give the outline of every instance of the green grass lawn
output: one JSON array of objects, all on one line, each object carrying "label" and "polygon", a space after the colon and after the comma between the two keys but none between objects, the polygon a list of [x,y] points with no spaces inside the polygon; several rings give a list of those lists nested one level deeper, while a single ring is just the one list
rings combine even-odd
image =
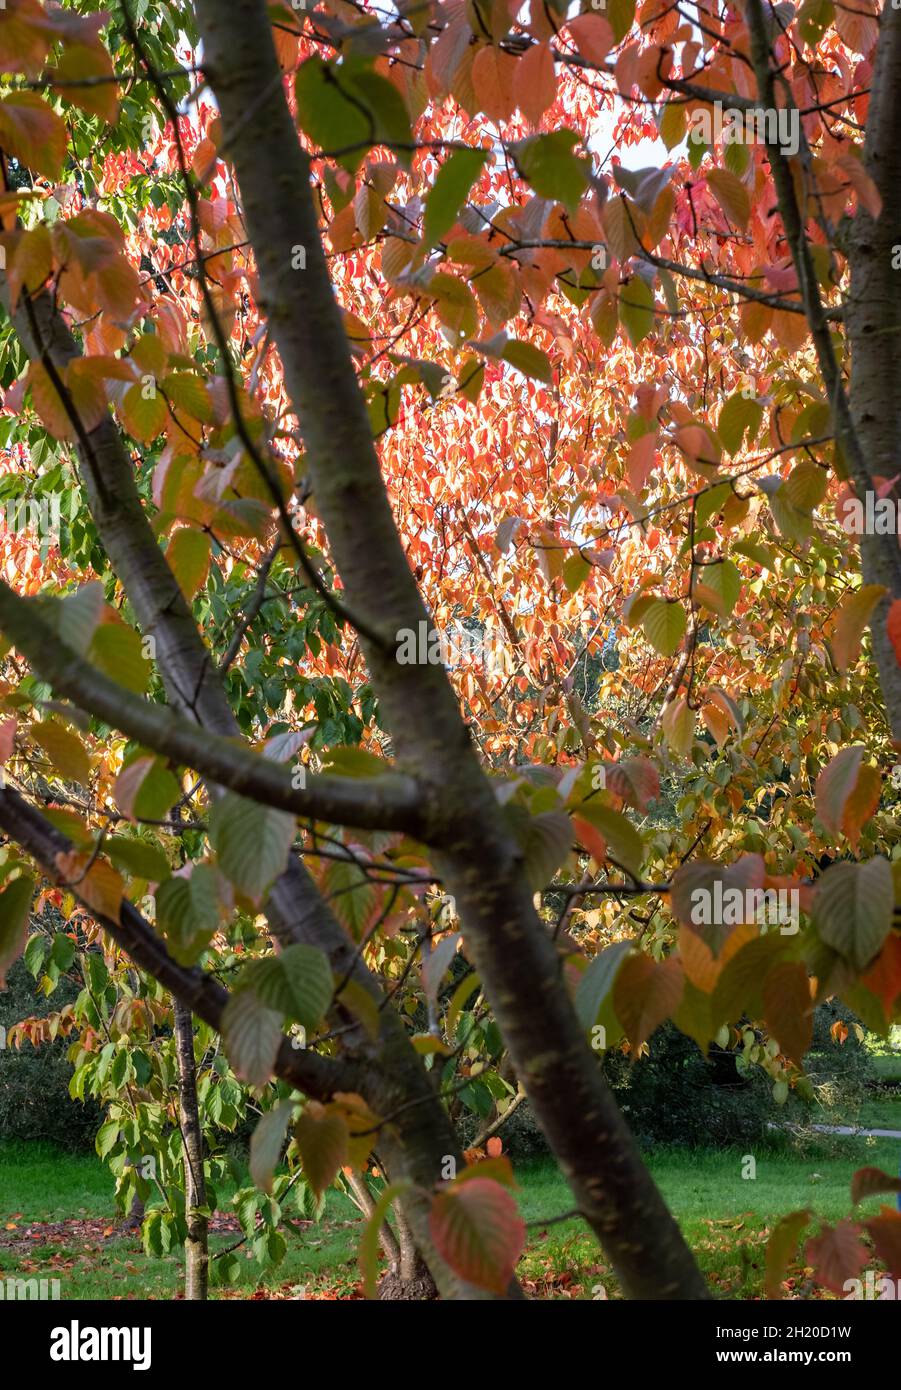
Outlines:
[{"label": "green grass lawn", "polygon": [[[832,1222],[850,1212],[849,1181],[856,1168],[869,1164],[897,1172],[901,1143],[889,1140],[828,1138],[801,1151],[785,1147],[756,1153],[756,1177],[741,1177],[750,1168],[740,1150],[665,1149],[648,1155],[650,1167],[717,1294],[733,1298],[761,1297],[764,1249],[768,1228],[781,1216],[803,1207]],[[96,1225],[82,1232],[76,1225],[63,1241],[34,1241],[25,1253],[0,1243],[0,1276],[13,1274],[61,1278],[64,1298],[172,1298],[181,1290],[181,1256],[147,1259],[137,1237],[102,1234],[113,1225],[113,1182],[105,1168],[92,1156],[76,1157],[30,1146],[14,1149],[0,1145],[0,1239],[11,1240],[32,1221],[93,1220]],[[554,1164],[547,1159],[515,1164],[520,1209],[530,1231],[518,1272],[531,1295],[543,1298],[590,1298],[600,1285],[611,1299],[619,1296],[618,1286],[592,1236],[577,1219],[544,1226],[544,1222],[572,1208],[573,1200]],[[321,1222],[287,1229],[288,1256],[278,1269],[264,1275],[252,1259],[231,1296],[249,1297],[259,1288],[290,1298],[300,1286],[313,1296],[348,1295],[357,1283],[356,1250],[362,1224],[350,1201],[334,1192]],[[809,1297],[814,1291],[801,1263],[792,1268],[796,1294]],[[214,1234],[212,1250],[235,1243],[235,1234]],[[875,1211],[880,1200],[874,1197],[867,1205]]]},{"label": "green grass lawn", "polygon": [[901,1052],[890,1055],[875,1055],[870,1058],[871,1065],[881,1081],[901,1082]]},{"label": "green grass lawn", "polygon": [[886,1088],[875,1092],[861,1104],[856,1123],[862,1128],[887,1128],[901,1131],[901,1093],[893,1089]]}]

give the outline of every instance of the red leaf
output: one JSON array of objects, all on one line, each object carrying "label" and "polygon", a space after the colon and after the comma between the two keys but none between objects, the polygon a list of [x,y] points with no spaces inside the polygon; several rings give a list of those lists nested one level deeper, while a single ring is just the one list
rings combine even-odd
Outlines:
[{"label": "red leaf", "polygon": [[878,1216],[866,1222],[865,1226],[873,1241],[879,1258],[884,1262],[893,1277],[901,1278],[901,1214],[889,1207],[884,1206]]},{"label": "red leaf", "polygon": [[813,1266],[817,1279],[834,1293],[843,1294],[847,1281],[857,1278],[869,1259],[869,1254],[861,1239],[857,1224],[847,1221],[841,1221],[833,1228],[825,1227],[819,1236],[808,1241],[806,1249],[807,1262]]},{"label": "red leaf", "polygon": [[501,1295],[506,1292],[525,1241],[525,1227],[512,1196],[493,1180],[473,1177],[459,1186],[438,1193],[433,1201],[430,1219],[432,1237],[439,1252],[455,1272],[470,1283]]},{"label": "red leaf", "polygon": [[901,1179],[888,1174],[875,1166],[867,1166],[856,1171],[853,1175],[851,1182],[851,1193],[852,1201],[855,1205],[868,1196],[880,1193],[893,1192],[901,1192]]}]

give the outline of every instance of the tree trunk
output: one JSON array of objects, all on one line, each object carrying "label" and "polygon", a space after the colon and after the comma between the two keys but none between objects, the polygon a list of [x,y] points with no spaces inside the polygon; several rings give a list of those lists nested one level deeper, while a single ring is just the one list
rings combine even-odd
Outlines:
[{"label": "tree trunk", "polygon": [[199,1117],[195,1058],[194,1054],[192,1013],[187,1007],[176,1000],[174,1004],[176,1041],[179,1073],[179,1107],[184,1156],[187,1235],[185,1243],[186,1266],[185,1299],[191,1301],[206,1301],[208,1294],[208,1217],[201,1212],[206,1206],[203,1135]]},{"label": "tree trunk", "polygon": [[397,1209],[395,1214],[399,1255],[391,1270],[381,1280],[378,1287],[378,1298],[384,1301],[430,1301],[438,1298],[438,1291],[431,1275],[417,1248],[413,1233],[401,1210]]},{"label": "tree trunk", "polygon": [[[481,769],[446,674],[439,665],[400,665],[396,659],[398,634],[430,622],[398,537],[320,237],[310,182],[311,168],[286,102],[264,0],[196,0],[206,73],[221,109],[225,143],[240,186],[244,216],[258,265],[260,298],[281,356],[286,386],[301,422],[306,465],[383,713],[402,766],[421,781],[436,868],[458,905],[471,956],[533,1107],[585,1217],[603,1243],[630,1297],[703,1298],[709,1295],[696,1263],[649,1173],[588,1045],[563,983],[558,955],[535,911],[518,845]],[[305,248],[304,270],[293,270],[296,246]]]},{"label": "tree trunk", "polygon": [[[378,1300],[433,1300],[438,1298],[439,1292],[428,1267],[419,1252],[414,1234],[400,1209],[395,1208],[396,1235],[386,1220],[382,1225],[379,1238],[390,1267],[378,1283]],[[353,1172],[346,1175],[354,1202],[367,1219],[371,1218],[376,1203],[364,1176]]]}]

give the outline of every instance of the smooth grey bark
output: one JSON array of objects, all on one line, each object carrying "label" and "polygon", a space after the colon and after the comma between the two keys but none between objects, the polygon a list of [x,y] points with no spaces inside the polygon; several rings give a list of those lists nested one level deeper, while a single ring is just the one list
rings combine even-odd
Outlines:
[{"label": "smooth grey bark", "polygon": [[199,1114],[192,1014],[190,1009],[176,998],[173,1002],[179,1079],[179,1110],[184,1164],[187,1236],[185,1242],[186,1271],[185,1276],[185,1298],[189,1301],[206,1301],[208,1294],[209,1262],[208,1240],[209,1222],[202,1209],[207,1206],[203,1134]]},{"label": "smooth grey bark", "polygon": [[[225,154],[235,167],[246,225],[258,266],[260,304],[281,355],[287,387],[297,412],[316,503],[350,604],[381,641],[361,640],[385,720],[402,764],[420,781],[436,811],[435,864],[460,911],[469,949],[524,1087],[585,1217],[599,1236],[629,1296],[652,1298],[702,1298],[709,1295],[696,1263],[646,1168],[584,1036],[564,986],[556,951],[535,911],[519,848],[481,768],[445,674],[439,666],[400,666],[392,655],[399,632],[429,620],[397,535],[321,243],[310,183],[310,166],[285,101],[264,0],[196,0],[205,68],[222,112]],[[295,246],[305,247],[306,269],[293,270]]]},{"label": "smooth grey bark", "polygon": [[[883,199],[882,215],[875,220],[861,203],[853,220],[849,241],[850,285],[846,308],[846,321],[851,363],[851,409],[871,478],[894,479],[901,469],[901,268],[897,267],[901,250],[901,11],[888,4],[881,9],[879,42],[873,70],[864,149],[864,165]],[[901,665],[885,630],[890,601],[901,599],[901,548],[898,535],[861,537],[861,559],[864,582],[882,584],[890,591],[875,610],[872,626],[872,642],[894,738],[901,740]],[[901,514],[901,486],[896,482],[891,493]]]},{"label": "smooth grey bark", "polygon": [[[826,393],[832,409],[835,435],[858,498],[876,489],[875,475],[896,476],[901,412],[898,390],[901,358],[898,271],[892,271],[892,246],[899,224],[899,98],[901,12],[887,7],[882,12],[879,45],[872,79],[870,117],[867,123],[866,164],[884,200],[883,212],[876,221],[861,203],[851,224],[849,255],[851,282],[845,317],[852,367],[850,393],[846,387],[818,287],[807,229],[808,215],[799,204],[792,168],[777,143],[767,145],[782,220]],[[901,596],[901,555],[897,536],[860,536],[861,568],[865,583],[884,586],[886,592],[874,610],[870,624],[874,654],[890,729],[901,740],[901,667],[885,628],[890,603]],[[776,76],[764,0],[748,0],[751,54],[760,100],[770,109],[776,108]],[[808,152],[802,130],[802,153]]]}]

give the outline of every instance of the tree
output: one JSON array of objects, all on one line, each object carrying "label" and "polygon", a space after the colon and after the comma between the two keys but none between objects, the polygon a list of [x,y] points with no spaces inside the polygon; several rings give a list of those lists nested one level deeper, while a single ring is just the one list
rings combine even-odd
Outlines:
[{"label": "tree", "polygon": [[[476,1109],[525,1093],[588,1222],[633,1297],[704,1298],[706,1287],[605,1083],[597,1054],[615,1043],[640,1051],[667,1017],[705,1049],[744,1018],[777,1099],[803,1085],[813,1004],[836,993],[877,1029],[895,1018],[901,990],[893,781],[883,782],[901,741],[901,570],[894,429],[872,394],[895,371],[892,215],[901,17],[894,9],[766,6],[593,6],[412,5],[391,16],[341,1],[309,12],[253,0],[118,8],[110,21],[21,0],[0,17],[0,51],[13,78],[0,110],[8,193],[4,197],[10,434],[25,466],[37,447],[53,457],[48,492],[78,469],[66,536],[49,565],[0,588],[0,627],[11,647],[6,746],[18,783],[0,794],[0,825],[18,848],[7,860],[3,953],[21,950],[32,865],[72,896],[137,968],[150,1001],[166,991],[222,1036],[235,1079],[266,1097],[251,1166],[268,1199],[285,1142],[315,1200],[344,1166],[386,1174],[363,1248],[366,1271],[391,1201],[444,1296],[510,1295],[522,1234],[503,1159],[467,1166],[442,1101],[460,1093]],[[620,151],[653,130],[671,153],[663,168],[603,167],[594,153],[593,124],[612,105]],[[882,1259],[897,1260],[897,1224],[889,1211],[868,1225]],[[796,1212],[774,1246],[775,1277],[804,1226]],[[828,1229],[811,1248],[834,1279]],[[57,808],[40,812],[42,770]]]}]

